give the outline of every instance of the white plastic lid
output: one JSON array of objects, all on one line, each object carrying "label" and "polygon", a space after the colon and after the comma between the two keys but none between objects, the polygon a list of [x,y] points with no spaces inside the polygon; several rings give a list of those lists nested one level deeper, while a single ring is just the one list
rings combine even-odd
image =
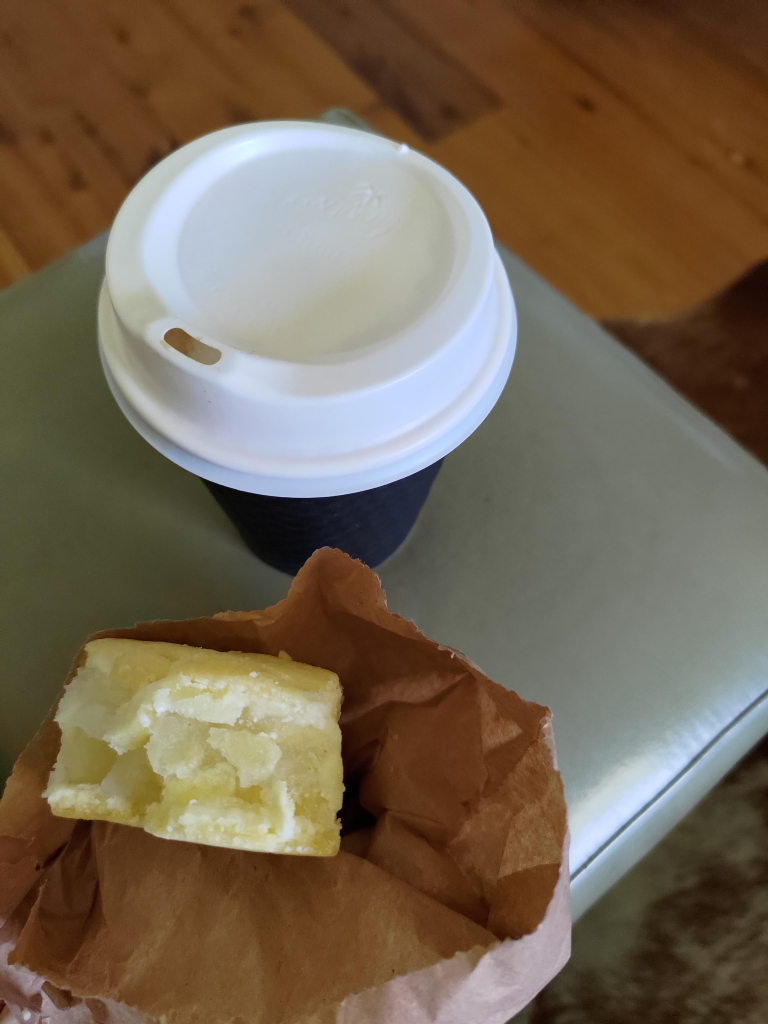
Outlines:
[{"label": "white plastic lid", "polygon": [[107,247],[106,276],[99,304],[99,341],[107,380],[126,416],[147,440],[176,463],[202,477],[246,491],[296,497],[348,493],[391,482],[431,464],[462,442],[490,411],[506,381],[514,355],[516,331],[512,296],[484,215],[470,193],[443,168],[405,146],[353,129],[306,122],[266,122],[225,129],[194,141],[167,157],[139,182],[118,212]]}]

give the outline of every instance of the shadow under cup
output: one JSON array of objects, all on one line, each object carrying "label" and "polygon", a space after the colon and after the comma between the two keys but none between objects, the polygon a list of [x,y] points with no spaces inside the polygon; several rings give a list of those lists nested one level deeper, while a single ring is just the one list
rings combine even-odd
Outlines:
[{"label": "shadow under cup", "polygon": [[405,478],[374,488],[350,494],[334,496],[297,498],[268,496],[241,491],[207,480],[203,482],[236,528],[248,548],[263,562],[293,576],[316,549],[327,546],[338,548],[372,568],[380,564],[398,549],[408,536],[425,502],[442,463],[441,459],[433,464]]}]

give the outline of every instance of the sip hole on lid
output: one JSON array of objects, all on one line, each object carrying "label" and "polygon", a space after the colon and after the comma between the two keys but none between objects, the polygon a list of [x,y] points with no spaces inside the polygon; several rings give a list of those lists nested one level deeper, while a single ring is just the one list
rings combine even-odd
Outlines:
[{"label": "sip hole on lid", "polygon": [[167,344],[181,354],[203,365],[215,365],[221,358],[221,352],[197,339],[181,328],[175,327],[165,332],[164,339]]}]

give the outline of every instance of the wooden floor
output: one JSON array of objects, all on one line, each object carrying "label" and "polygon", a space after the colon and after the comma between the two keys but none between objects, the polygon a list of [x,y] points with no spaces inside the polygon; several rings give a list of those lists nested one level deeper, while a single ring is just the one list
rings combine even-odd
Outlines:
[{"label": "wooden floor", "polygon": [[313,117],[329,106],[348,106],[380,129],[426,151],[454,171],[478,196],[498,237],[593,316],[660,316],[702,299],[768,253],[768,4],[763,0],[283,0],[2,0],[0,7],[0,284],[6,284],[49,262],[108,226],[127,189],[155,162],[179,144],[219,127],[256,118]]}]

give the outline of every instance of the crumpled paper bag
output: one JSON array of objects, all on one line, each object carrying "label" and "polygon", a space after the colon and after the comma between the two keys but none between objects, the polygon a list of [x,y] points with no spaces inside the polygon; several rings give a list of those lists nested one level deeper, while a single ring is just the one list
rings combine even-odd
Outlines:
[{"label": "crumpled paper bag", "polygon": [[156,838],[134,827],[54,818],[41,796],[60,741],[52,715],[18,760],[0,806],[0,996],[22,1024],[136,1024],[152,1020],[172,1024],[502,1024],[524,1006],[565,963],[570,951],[566,812],[551,736],[549,711],[493,683],[461,655],[424,637],[413,624],[388,611],[376,574],[336,550],[324,549],[313,556],[295,579],[287,598],[271,608],[178,622],[161,621],[98,634],[291,656],[338,672],[344,689],[342,721],[346,787],[342,851],[334,858],[306,858],[233,851]]}]

